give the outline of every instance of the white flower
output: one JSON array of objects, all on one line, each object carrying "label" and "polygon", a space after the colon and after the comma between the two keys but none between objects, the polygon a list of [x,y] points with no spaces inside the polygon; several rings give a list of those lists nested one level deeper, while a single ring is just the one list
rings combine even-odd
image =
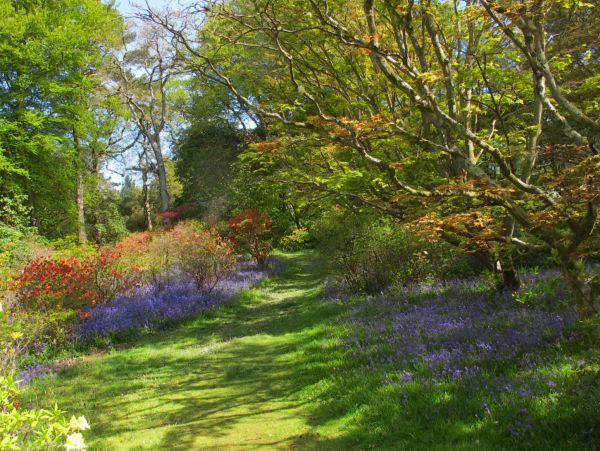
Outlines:
[{"label": "white flower", "polygon": [[87,446],[84,441],[84,439],[81,433],[74,433],[67,436],[67,440],[65,444],[65,450],[86,450]]},{"label": "white flower", "polygon": [[81,431],[90,429],[90,427],[85,417],[83,416],[78,417],[80,418],[75,418],[75,416],[72,416],[69,425],[70,429],[77,431]]}]

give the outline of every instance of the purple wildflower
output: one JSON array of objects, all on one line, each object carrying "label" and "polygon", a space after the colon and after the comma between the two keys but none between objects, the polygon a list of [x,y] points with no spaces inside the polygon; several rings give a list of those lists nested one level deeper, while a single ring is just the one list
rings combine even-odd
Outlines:
[{"label": "purple wildflower", "polygon": [[245,261],[239,264],[238,270],[219,282],[211,293],[203,293],[198,291],[191,281],[178,281],[170,283],[164,290],[157,292],[150,287],[143,288],[133,295],[127,296],[120,296],[108,303],[97,306],[92,310],[93,316],[77,325],[76,334],[79,339],[85,341],[97,336],[106,336],[116,333],[139,329],[150,328],[169,321],[175,321],[195,315],[231,300],[237,292],[241,289],[255,284],[266,276],[266,271],[259,271],[255,263],[249,261]]},{"label": "purple wildflower", "polygon": [[[371,371],[419,367],[428,369],[432,380],[452,380],[476,377],[481,372],[480,367],[522,360],[523,367],[533,366],[529,354],[540,347],[548,346],[560,337],[565,327],[576,319],[573,311],[566,310],[556,313],[528,307],[514,302],[509,295],[496,293],[492,283],[476,279],[458,279],[447,281],[430,282],[398,289],[387,296],[381,295],[367,300],[350,302],[347,316],[342,320],[347,332],[341,347],[349,350],[358,362]],[[555,275],[551,272],[545,275],[535,274],[536,280]]]}]

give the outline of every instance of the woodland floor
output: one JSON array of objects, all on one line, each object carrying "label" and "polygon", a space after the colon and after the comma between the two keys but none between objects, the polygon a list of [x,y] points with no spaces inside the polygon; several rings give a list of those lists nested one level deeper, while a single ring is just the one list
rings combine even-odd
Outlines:
[{"label": "woodland floor", "polygon": [[[324,262],[314,253],[285,254],[286,270],[250,289],[244,290],[227,304],[165,330],[144,335],[110,351],[77,359],[76,363],[60,370],[56,377],[36,379],[30,391],[36,405],[49,406],[55,404],[72,415],[85,415],[92,427],[85,435],[91,450],[250,450],[254,449],[345,450],[424,450],[597,449],[600,426],[595,414],[600,393],[597,376],[600,365],[596,346],[554,340],[525,354],[535,365],[531,368],[503,359],[500,367],[482,361],[482,377],[424,383],[432,372],[424,365],[414,381],[389,383],[387,370],[365,368],[361,358],[388,348],[376,343],[362,350],[345,347],[343,337],[349,335],[368,343],[385,332],[372,332],[391,313],[369,300],[358,310],[365,321],[352,322],[348,304],[325,299],[321,283],[325,274]],[[527,336],[528,329],[502,323],[510,337]],[[537,395],[523,397],[519,386],[535,388]],[[498,392],[490,391],[494,381],[504,381]],[[471,384],[477,379],[484,382],[479,389]],[[388,357],[394,370],[393,354]]]}]

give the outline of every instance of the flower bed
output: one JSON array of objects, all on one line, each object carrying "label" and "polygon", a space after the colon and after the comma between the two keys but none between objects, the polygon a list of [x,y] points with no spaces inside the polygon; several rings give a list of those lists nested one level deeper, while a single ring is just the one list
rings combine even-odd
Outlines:
[{"label": "flower bed", "polygon": [[161,291],[154,290],[151,286],[139,290],[133,296],[120,296],[108,303],[94,307],[90,312],[92,316],[84,321],[80,322],[76,328],[76,335],[79,340],[88,341],[96,337],[103,337],[135,330],[153,328],[169,322],[173,322],[194,315],[231,300],[240,289],[248,287],[256,283],[265,277],[269,272],[259,270],[256,263],[247,261],[239,264],[237,271],[233,272],[226,278],[219,281],[210,293],[199,291],[193,282],[184,281],[172,282]]}]

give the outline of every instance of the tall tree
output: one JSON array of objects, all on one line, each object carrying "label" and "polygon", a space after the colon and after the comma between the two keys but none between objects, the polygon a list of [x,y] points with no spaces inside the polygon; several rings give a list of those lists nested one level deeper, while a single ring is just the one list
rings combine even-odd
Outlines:
[{"label": "tall tree", "polygon": [[172,46],[166,40],[166,36],[162,29],[154,25],[147,25],[140,29],[138,34],[126,36],[124,53],[114,58],[114,78],[117,85],[117,92],[123,99],[128,108],[133,122],[141,134],[152,155],[159,186],[161,211],[168,211],[171,202],[165,163],[165,155],[164,144],[169,126],[169,120],[173,115],[170,108],[169,97],[171,82],[175,72],[174,56],[175,52]]},{"label": "tall tree", "polygon": [[[47,234],[67,233],[79,223],[73,207],[76,199],[82,199],[81,184],[75,183],[75,175],[81,166],[79,162],[83,132],[81,128],[81,111],[85,110],[86,99],[98,84],[94,75],[101,64],[104,48],[114,43],[113,37],[117,36],[121,22],[115,8],[98,0],[4,1],[0,2],[3,20],[0,26],[0,33],[3,37],[0,46],[0,151],[1,191],[4,196],[13,193],[27,194],[32,205],[36,224]],[[64,226],[57,220],[58,216],[66,219]]]}]

